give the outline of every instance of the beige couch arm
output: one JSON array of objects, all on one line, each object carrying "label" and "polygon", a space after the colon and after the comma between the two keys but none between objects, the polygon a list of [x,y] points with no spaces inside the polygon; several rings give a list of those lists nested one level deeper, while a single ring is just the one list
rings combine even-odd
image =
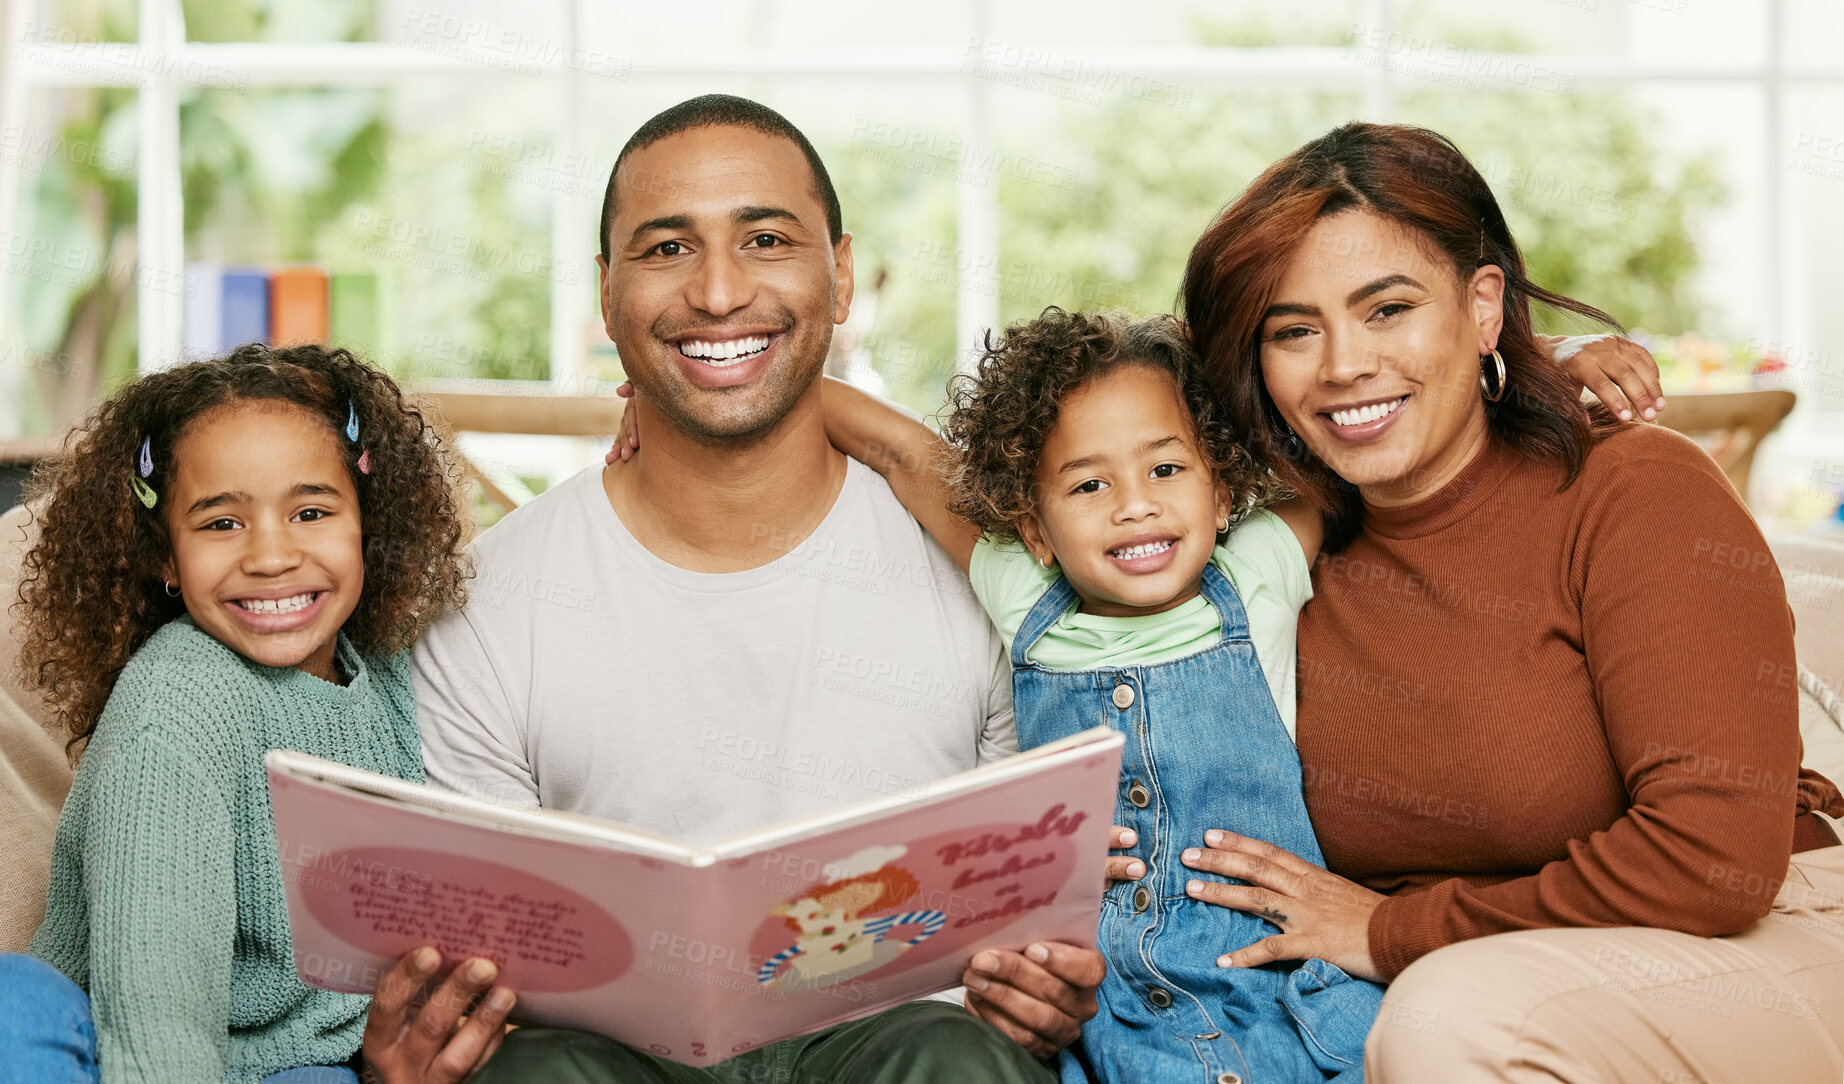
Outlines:
[{"label": "beige couch arm", "polygon": [[65,757],[63,739],[46,728],[44,707],[36,695],[23,689],[15,670],[18,644],[12,611],[21,559],[31,543],[30,516],[22,505],[0,516],[0,613],[0,868],[7,872],[0,880],[0,951],[22,951],[43,917],[52,843],[58,818],[74,772]]},{"label": "beige couch arm", "polygon": [[[1834,693],[1844,697],[1844,542],[1819,537],[1784,535],[1769,538],[1795,615],[1797,652],[1801,665]],[[1806,765],[1844,786],[1844,719],[1835,718],[1820,698],[1801,691],[1800,718]]]}]

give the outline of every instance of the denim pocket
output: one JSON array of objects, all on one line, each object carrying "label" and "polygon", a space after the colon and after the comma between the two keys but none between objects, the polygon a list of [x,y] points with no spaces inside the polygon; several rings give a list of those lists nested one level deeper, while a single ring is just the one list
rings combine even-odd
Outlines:
[{"label": "denim pocket", "polygon": [[1382,985],[1353,978],[1336,966],[1319,958],[1302,962],[1288,976],[1277,998],[1301,1037],[1303,1045],[1321,1069],[1331,1074],[1362,1065],[1365,1040],[1377,1015],[1384,992]]}]

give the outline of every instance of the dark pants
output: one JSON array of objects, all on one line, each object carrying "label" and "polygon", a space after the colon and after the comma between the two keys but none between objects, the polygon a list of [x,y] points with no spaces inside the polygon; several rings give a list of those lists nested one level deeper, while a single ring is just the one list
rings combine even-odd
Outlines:
[{"label": "dark pants", "polygon": [[937,1082],[993,1084],[1053,1084],[1056,1075],[1001,1032],[958,1005],[929,1001],[910,1003],[818,1033],[789,1039],[702,1069],[680,1065],[591,1033],[549,1028],[518,1028],[508,1035],[499,1051],[473,1080],[473,1084],[506,1084],[542,1081],[546,1084],[933,1084]]}]

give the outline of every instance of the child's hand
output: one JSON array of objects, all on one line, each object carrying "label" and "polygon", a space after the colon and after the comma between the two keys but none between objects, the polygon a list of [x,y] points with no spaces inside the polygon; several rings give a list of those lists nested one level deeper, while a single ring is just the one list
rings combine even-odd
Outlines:
[{"label": "child's hand", "polygon": [[[631,403],[623,411],[618,431],[610,449],[605,456],[605,463],[627,462],[638,451],[639,443],[638,422]],[[616,388],[616,395],[631,401],[637,392],[631,382],[624,382]]]},{"label": "child's hand", "polygon": [[1623,420],[1631,420],[1636,414],[1649,421],[1665,408],[1656,361],[1645,348],[1627,339],[1611,335],[1573,337],[1556,342],[1555,361],[1577,382],[1592,392]]},{"label": "child's hand", "polygon": [[[517,999],[510,989],[489,986],[498,973],[491,961],[471,958],[458,965],[420,1008],[411,1003],[414,994],[439,968],[442,955],[433,947],[425,946],[405,955],[380,981],[367,1018],[362,1047],[366,1080],[378,1084],[457,1084],[475,1073],[497,1050],[505,1033],[505,1018]],[[469,1016],[462,1014],[484,991],[486,996]]]},{"label": "child's hand", "polygon": [[[1131,856],[1110,855],[1106,863],[1106,874],[1108,886],[1116,882],[1136,880],[1145,874],[1144,862]],[[1137,845],[1137,833],[1123,826],[1113,825],[1110,831],[1110,848],[1116,850],[1125,849]]]}]

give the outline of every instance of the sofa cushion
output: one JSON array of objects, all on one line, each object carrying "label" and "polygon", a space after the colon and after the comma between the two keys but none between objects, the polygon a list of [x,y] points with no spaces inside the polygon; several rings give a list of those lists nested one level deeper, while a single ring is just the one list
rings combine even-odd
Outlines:
[{"label": "sofa cushion", "polygon": [[37,695],[24,689],[16,671],[18,642],[10,609],[15,599],[20,563],[32,540],[31,520],[24,506],[17,506],[0,518],[0,627],[0,868],[7,872],[0,880],[0,951],[23,951],[43,915],[53,836],[74,772],[66,757],[63,738],[46,727],[46,714]]}]

